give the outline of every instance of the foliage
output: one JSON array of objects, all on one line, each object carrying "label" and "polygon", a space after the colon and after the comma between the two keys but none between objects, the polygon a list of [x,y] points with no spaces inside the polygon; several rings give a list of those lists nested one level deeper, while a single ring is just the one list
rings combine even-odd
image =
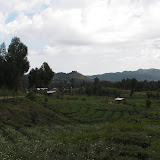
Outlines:
[{"label": "foliage", "polygon": [[28,77],[29,79],[29,81],[30,87],[36,86],[34,87],[47,87],[52,79],[54,75],[54,73],[47,63],[45,61],[39,69],[37,68],[31,70]]},{"label": "foliage", "polygon": [[[11,42],[8,49],[8,52],[5,51],[5,54],[1,54],[0,57],[0,65],[1,69],[0,78],[0,87],[3,86],[4,86],[9,89],[14,89],[17,93],[17,91],[21,86],[22,82],[23,74],[27,72],[29,68],[29,63],[27,57],[28,53],[27,46],[22,43],[19,38],[15,37],[14,37]],[[3,47],[4,49],[4,45],[3,43]]]},{"label": "foliage", "polygon": [[131,99],[134,93],[134,90],[132,89],[130,93],[130,94]]},{"label": "foliage", "polygon": [[[105,94],[105,90],[107,90],[103,88],[110,88],[117,89],[117,93],[110,95],[113,96],[120,96],[121,94],[120,90],[126,90],[130,91],[130,96],[132,97],[134,93],[134,92],[141,91],[147,91],[147,97],[150,93],[152,98],[156,98],[159,99],[159,93],[158,89],[160,88],[160,81],[154,82],[146,82],[148,81],[139,82],[134,78],[132,79],[124,79],[120,82],[113,82],[103,81],[99,81],[99,79],[95,79],[94,82],[85,82],[87,81],[78,82],[75,78],[74,81],[74,93],[79,94],[85,94],[89,96],[91,95],[95,95],[104,96],[109,94]],[[51,83],[52,88],[53,87],[57,87],[62,93],[65,89],[65,93],[68,90],[67,94],[71,92],[70,87],[72,86],[66,81],[64,81],[62,82]],[[153,91],[158,91],[155,93],[151,91]]]},{"label": "foliage", "polygon": [[146,101],[146,106],[148,109],[151,105],[151,101],[152,100],[148,99]]},{"label": "foliage", "polygon": [[121,94],[121,90],[120,90],[116,88],[112,88],[108,87],[106,88],[102,88],[101,91],[101,95],[104,96],[110,96],[119,97]]},{"label": "foliage", "polygon": [[[160,115],[159,106],[160,108],[159,92],[135,92],[140,91],[157,90],[160,86],[160,81],[156,82],[146,82],[148,81],[138,82],[135,78],[129,79],[124,79],[120,82],[102,82],[96,77],[93,82],[79,82],[74,79],[78,73],[74,72],[75,77],[71,79],[70,83],[65,82],[56,84],[63,94],[56,97],[47,97],[41,94],[37,94],[34,92],[29,92],[27,95],[19,98],[19,103],[15,104],[11,98],[5,103],[0,98],[0,135],[1,139],[0,150],[0,159],[23,159],[27,160],[53,159],[110,159],[114,160],[129,159],[133,160],[140,159],[144,160],[153,159],[160,159],[160,155],[159,151],[160,145],[160,134],[159,127]],[[27,72],[29,67],[29,63],[27,59],[27,47],[21,42],[19,38],[15,37],[12,40],[7,52],[0,56],[0,65],[2,72],[0,72],[0,87],[4,88],[0,91],[0,95],[12,95],[12,91],[5,89],[8,88],[17,91],[21,85],[23,74]],[[47,87],[52,79],[54,75],[53,71],[45,61],[42,66],[31,70],[29,74],[29,79],[30,87]],[[128,95],[122,95],[127,100],[122,104],[118,104],[114,102],[114,98],[121,95],[121,89],[127,89],[131,90],[131,97]],[[0,46],[0,51],[5,48],[5,44]],[[66,93],[76,93],[75,97]],[[77,95],[81,93],[89,96]],[[146,101],[146,94],[148,98]],[[134,92],[134,98],[132,96]]]},{"label": "foliage", "polygon": [[10,46],[9,44],[8,52],[6,56],[7,66],[7,70],[8,68],[6,75],[7,73],[6,81],[7,79],[7,86],[10,86],[8,87],[17,91],[21,81],[23,74],[27,72],[29,68],[29,63],[27,57],[28,51],[27,46],[22,43],[19,38],[15,37],[12,40]]},{"label": "foliage", "polygon": [[35,92],[31,91],[32,92],[28,92],[26,96],[28,99],[32,100],[36,100],[36,96]]},{"label": "foliage", "polygon": [[159,99],[159,92],[153,92],[150,91],[146,92],[147,97],[150,99],[150,98]]},{"label": "foliage", "polygon": [[6,69],[6,59],[5,61],[6,52],[5,43],[2,43],[0,46],[0,69],[1,67],[0,76],[0,87],[4,86],[6,84],[5,80],[6,81],[5,77]]},{"label": "foliage", "polygon": [[[48,97],[46,101],[43,95],[37,97],[37,102],[32,102],[24,98],[20,100],[20,104],[16,105],[11,101],[7,103],[1,103],[0,112],[4,114],[0,119],[0,135],[1,139],[0,150],[0,159],[19,159],[32,160],[46,159],[50,160],[55,159],[64,159],[68,160],[73,159],[111,159],[115,160],[128,159],[135,160],[141,159],[145,160],[152,159],[159,159],[160,157],[159,149],[160,145],[160,135],[159,126],[160,114],[158,110],[159,106],[159,100],[154,101],[152,105],[152,109],[145,109],[145,96],[141,93],[135,93],[134,98],[131,99],[127,98],[127,104],[114,104],[110,105],[106,102],[114,100],[108,96],[106,101],[106,97],[84,96],[73,96],[69,98],[61,98],[57,99]],[[46,108],[41,107],[45,100]]]}]

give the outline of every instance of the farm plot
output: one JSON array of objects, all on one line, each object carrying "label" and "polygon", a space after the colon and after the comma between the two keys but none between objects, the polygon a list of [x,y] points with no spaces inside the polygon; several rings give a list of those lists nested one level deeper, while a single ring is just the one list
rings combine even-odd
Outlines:
[{"label": "farm plot", "polygon": [[[118,104],[114,103],[111,105],[108,104],[105,97],[85,97],[77,96],[76,98],[70,99],[64,99],[48,98],[48,100],[41,99],[37,99],[37,102],[32,102],[25,99],[21,101],[21,105],[15,105],[7,104],[1,108],[1,110],[7,108],[12,111],[10,116],[9,114],[1,120],[5,120],[5,124],[0,123],[0,159],[12,160],[50,160],[54,159],[77,160],[86,159],[90,160],[92,159],[97,160],[101,159],[108,160],[106,159],[119,160],[125,159],[128,160],[160,160],[160,154],[159,150],[160,146],[160,126],[159,122],[160,118],[160,101],[152,101],[152,104],[150,108],[145,108],[145,100],[137,99],[128,99],[125,104]],[[13,117],[15,111],[19,111],[16,117],[21,116],[19,119],[14,119],[14,124],[10,119],[8,124],[8,118]],[[35,117],[37,118],[33,126],[26,127],[26,118],[28,123],[31,119],[32,124]],[[15,125],[16,123],[20,124],[20,120],[25,122],[20,125]],[[114,99],[110,99],[112,102]],[[38,114],[32,114],[36,112]]]},{"label": "farm plot", "polygon": [[157,140],[160,138],[160,132],[158,128],[151,126],[147,126],[139,124],[129,123],[121,123],[117,122],[117,123],[94,124],[94,125],[85,124],[69,125],[62,126],[58,125],[47,127],[49,126],[43,126],[27,128],[16,129],[10,126],[6,126],[0,129],[0,159],[13,160],[11,159],[28,160],[41,160],[48,159],[46,160],[59,159],[71,160],[77,159],[79,160],[84,159],[88,160],[95,159],[95,160],[102,159],[112,159],[117,160],[128,159],[141,160],[156,159],[158,160],[160,157],[159,149],[160,145],[160,141]]},{"label": "farm plot", "polygon": [[[67,100],[69,99],[54,99],[50,98],[46,104],[47,107],[57,113],[59,113],[63,115],[76,122],[94,124],[94,123],[109,122],[121,121],[136,122],[148,122],[146,123],[153,122],[157,123],[160,119],[159,112],[152,108],[154,107],[149,108],[149,109],[145,107],[145,100],[140,99],[134,100],[136,99],[130,99],[124,104],[119,104],[113,103],[113,105],[111,105],[107,104],[106,99],[105,97],[79,97],[81,96],[74,98]],[[157,102],[153,102],[153,105],[158,104]],[[111,99],[112,102],[115,99]]]}]

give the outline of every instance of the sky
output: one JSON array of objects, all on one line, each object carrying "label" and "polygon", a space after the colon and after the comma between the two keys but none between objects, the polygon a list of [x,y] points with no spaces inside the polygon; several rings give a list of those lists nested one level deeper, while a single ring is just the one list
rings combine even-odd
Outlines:
[{"label": "sky", "polygon": [[14,36],[19,37],[22,42],[28,47],[28,59],[30,63],[30,68],[40,67],[45,62],[47,62],[54,72],[64,72],[68,73],[72,71],[77,71],[85,75],[104,74],[102,73],[129,71],[134,71],[141,68],[144,69],[155,68],[160,69],[160,0],[5,0],[0,0],[0,43],[5,42],[7,48]]}]

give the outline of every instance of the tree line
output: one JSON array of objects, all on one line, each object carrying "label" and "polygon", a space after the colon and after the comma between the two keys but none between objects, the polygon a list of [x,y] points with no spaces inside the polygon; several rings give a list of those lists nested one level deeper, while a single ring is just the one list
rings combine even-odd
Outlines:
[{"label": "tree line", "polygon": [[[15,91],[16,92],[21,89],[23,89],[26,87],[30,88],[45,87],[57,87],[63,94],[63,92],[70,93],[74,91],[74,92],[79,94],[96,95],[109,95],[118,96],[121,94],[121,90],[131,90],[131,96],[136,91],[155,91],[159,89],[160,87],[160,81],[155,82],[155,81],[148,82],[147,80],[139,82],[134,78],[130,79],[124,79],[121,81],[117,82],[101,81],[97,78],[94,79],[94,82],[76,81],[73,77],[70,81],[70,83],[66,82],[62,82],[54,84],[50,83],[54,76],[54,73],[50,67],[45,61],[40,68],[31,69],[29,73],[28,74],[24,76],[29,70],[30,67],[29,62],[27,57],[28,55],[28,49],[26,45],[22,43],[20,39],[18,37],[14,37],[11,41],[10,45],[9,46],[7,51],[6,47],[4,42],[0,46],[0,88],[3,88]],[[150,97],[152,96],[153,97],[155,95],[150,95]],[[28,85],[25,84],[28,83]]]},{"label": "tree line", "polygon": [[[28,49],[26,45],[21,42],[20,38],[16,37],[12,38],[12,39],[7,51],[4,41],[0,46],[0,88],[9,89],[7,90],[12,90],[16,93],[17,91],[25,88],[26,87],[25,82],[26,82],[24,74],[28,72],[30,67],[30,64],[27,57],[28,55]],[[27,87],[34,87],[32,86],[39,87],[47,87],[52,79],[54,75],[54,73],[47,63],[45,61],[40,68],[31,69],[27,79],[29,78],[29,86]]]},{"label": "tree line", "polygon": [[[124,79],[121,81],[116,82],[106,81],[101,81],[97,78],[95,78],[93,82],[85,81],[78,81],[72,78],[70,81],[70,82],[65,81],[63,82],[58,82],[50,85],[53,87],[53,86],[59,88],[60,91],[66,93],[71,93],[71,86],[74,93],[80,94],[95,95],[103,96],[108,95],[115,96],[120,96],[122,92],[120,91],[125,90],[130,90],[130,96],[132,97],[135,91],[136,92],[140,92],[144,91],[146,92],[148,91],[150,93],[149,91],[160,91],[160,81],[149,81],[151,82],[144,80],[146,81],[138,81],[134,78],[130,79]],[[155,95],[153,94],[150,96],[152,97]]]}]

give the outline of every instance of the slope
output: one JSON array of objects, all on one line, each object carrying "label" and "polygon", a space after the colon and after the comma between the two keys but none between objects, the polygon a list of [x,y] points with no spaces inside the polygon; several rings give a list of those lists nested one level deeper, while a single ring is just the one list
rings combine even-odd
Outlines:
[{"label": "slope", "polygon": [[92,79],[93,79],[97,77],[102,81],[114,81],[112,82],[118,81],[122,81],[120,80],[129,78],[130,79],[135,78],[139,81],[145,81],[143,80],[152,81],[156,81],[160,80],[160,70],[158,69],[140,69],[136,71],[128,71],[120,72],[112,73],[98,74],[100,75],[87,76]]},{"label": "slope", "polygon": [[53,111],[50,110],[44,107],[44,106],[32,101],[25,98],[20,98],[17,104],[15,103],[14,99],[8,99],[7,103],[2,100],[0,100],[0,126],[9,125],[13,127],[20,128],[25,126],[27,127],[31,127],[37,125],[49,125],[60,124],[69,123],[69,120],[67,119],[63,116],[59,115]]},{"label": "slope", "polygon": [[92,81],[90,78],[81,74],[76,71],[73,71],[69,73],[62,73],[64,72],[56,73],[53,79],[52,83],[57,82],[62,82],[66,81],[67,82],[71,82],[69,81],[73,78],[77,81]]}]

